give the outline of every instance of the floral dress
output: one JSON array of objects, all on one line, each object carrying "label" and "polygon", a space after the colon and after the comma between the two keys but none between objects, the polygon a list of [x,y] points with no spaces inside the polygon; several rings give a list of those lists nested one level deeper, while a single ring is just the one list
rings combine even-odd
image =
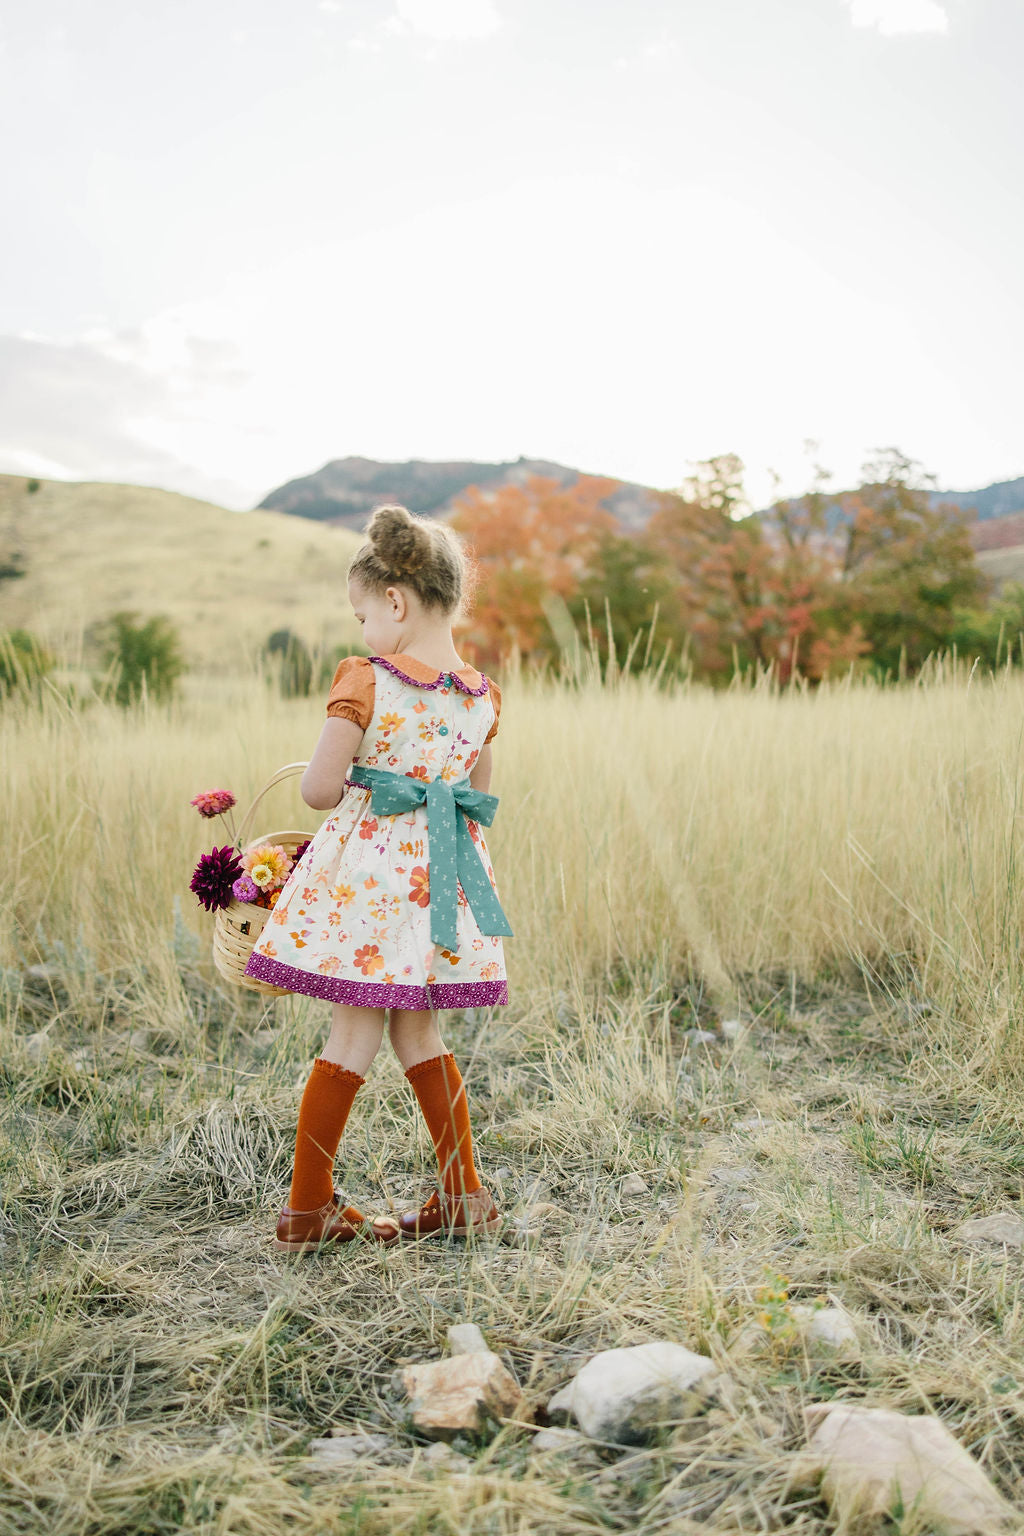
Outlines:
[{"label": "floral dress", "polygon": [[[423,802],[406,814],[374,815],[371,789],[346,778],[342,799],[319,828],[285,884],[247,963],[246,973],[283,988],[357,1006],[423,1010],[508,1004],[507,980],[501,935],[482,933],[460,883],[457,887],[456,945],[448,950],[431,942],[430,855],[427,806]],[[470,666],[444,674],[401,652],[381,657],[347,657],[339,664],[327,703],[327,714],[356,720],[365,730],[352,764],[427,781],[438,778],[448,784],[466,778],[497,728],[501,696],[496,684]],[[466,817],[466,827],[496,897],[497,888],[482,825]]]}]

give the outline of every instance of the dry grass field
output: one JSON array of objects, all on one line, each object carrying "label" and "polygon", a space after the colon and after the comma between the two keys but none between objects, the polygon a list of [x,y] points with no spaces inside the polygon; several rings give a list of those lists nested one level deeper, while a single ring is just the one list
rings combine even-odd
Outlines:
[{"label": "dry grass field", "polygon": [[[275,767],[309,756],[320,728],[320,701],[278,699],[251,677],[186,677],[183,701],[165,709],[7,705],[0,737],[6,867],[0,938],[3,1199],[0,1313],[0,1532],[75,1536],[305,1533],[716,1533],[841,1531],[816,1486],[796,1479],[805,1405],[840,1398],[938,1416],[1008,1497],[1019,1503],[1024,1472],[1024,1299],[1020,1248],[963,1239],[964,1218],[1024,1208],[1024,1024],[1021,962],[1024,826],[1024,679],[934,668],[914,686],[661,691],[652,680],[506,676],[493,788],[502,801],[489,843],[509,920],[510,1006],[441,1018],[468,1085],[480,1169],[510,1219],[504,1237],[342,1252],[299,1261],[269,1243],[287,1186],[299,1093],[326,1026],[326,1004],[232,990],[211,967],[211,920],[186,889],[193,862],[214,841],[187,802],[197,790],[227,785],[244,806]],[[539,1426],[549,1398],[595,1350],[667,1337],[717,1359],[733,1390],[695,1424],[668,1424],[642,1449],[593,1442],[574,1454],[530,1451],[531,1428],[509,1422],[445,1467],[404,1421],[389,1384],[395,1365],[442,1354],[449,1324],[473,1320],[517,1375]],[[343,1136],[336,1182],[367,1211],[404,1208],[432,1185],[430,1146],[411,1091],[385,1041]],[[861,1349],[845,1363],[811,1358],[774,1325],[750,1336],[766,1281],[795,1302],[834,1295],[855,1318]],[[390,1453],[337,1468],[309,1459],[308,1444],[340,1424],[391,1433]],[[275,790],[257,829],[319,825],[292,782]],[[894,1514],[885,1532],[922,1536],[915,1516]],[[640,1174],[648,1192],[623,1194],[628,1174]]]}]

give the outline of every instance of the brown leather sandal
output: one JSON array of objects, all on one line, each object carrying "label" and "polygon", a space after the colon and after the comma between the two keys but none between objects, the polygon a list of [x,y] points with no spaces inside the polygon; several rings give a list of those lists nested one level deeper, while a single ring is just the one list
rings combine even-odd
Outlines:
[{"label": "brown leather sandal", "polygon": [[[392,1218],[377,1218],[371,1223],[353,1206],[340,1207],[340,1194],[334,1190],[331,1200],[317,1211],[297,1211],[287,1206],[283,1208],[277,1222],[275,1246],[280,1249],[304,1253],[315,1251],[321,1247],[347,1242],[360,1237],[389,1244],[398,1240],[398,1230]],[[377,1225],[383,1220],[384,1226]]]},{"label": "brown leather sandal", "polygon": [[419,1210],[404,1212],[400,1215],[398,1229],[402,1238],[412,1239],[439,1234],[467,1235],[471,1232],[494,1231],[502,1226],[503,1218],[497,1209],[487,1188],[481,1185],[478,1189],[463,1196],[453,1197],[442,1191],[435,1190]]}]

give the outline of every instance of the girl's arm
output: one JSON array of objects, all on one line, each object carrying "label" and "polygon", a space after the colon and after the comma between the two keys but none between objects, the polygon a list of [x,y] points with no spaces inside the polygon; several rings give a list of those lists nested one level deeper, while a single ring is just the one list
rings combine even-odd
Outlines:
[{"label": "girl's arm", "polygon": [[336,807],[343,796],[345,777],[364,734],[363,728],[356,722],[342,716],[333,715],[325,719],[318,742],[300,783],[300,792],[306,804],[315,809],[328,810]]},{"label": "girl's arm", "polygon": [[482,746],[478,759],[469,775],[470,783],[473,789],[485,793],[489,792],[493,764],[492,755],[492,747],[488,742]]}]

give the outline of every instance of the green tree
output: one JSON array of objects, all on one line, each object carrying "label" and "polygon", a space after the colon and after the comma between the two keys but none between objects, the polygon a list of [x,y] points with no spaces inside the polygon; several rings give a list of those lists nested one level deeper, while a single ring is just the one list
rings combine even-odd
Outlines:
[{"label": "green tree", "polygon": [[102,664],[112,679],[105,685],[116,703],[127,706],[140,697],[144,688],[148,697],[159,702],[169,700],[175,693],[179,677],[186,669],[176,628],[163,616],[154,616],[143,624],[137,612],[119,611],[100,624],[94,633],[102,652]]},{"label": "green tree", "polygon": [[594,642],[602,658],[608,659],[608,615],[616,656],[621,666],[633,644],[629,665],[631,671],[642,668],[652,623],[656,633],[651,654],[658,654],[667,640],[682,641],[683,632],[677,616],[676,583],[667,559],[641,539],[605,533],[591,556],[587,571],[577,590],[567,598],[567,611],[582,636],[589,609]]},{"label": "green tree", "polygon": [[980,606],[988,585],[976,563],[968,527],[968,516],[954,503],[931,504],[929,491],[936,479],[892,447],[864,466],[865,480],[856,491],[842,498],[846,532],[841,577],[833,598],[837,627],[848,629],[859,621],[870,646],[873,663],[881,672],[916,671],[930,653],[948,648],[953,641],[957,610]]},{"label": "green tree", "polygon": [[20,628],[0,632],[0,698],[18,691],[30,691],[55,667],[55,658],[32,633]]},{"label": "green tree", "polygon": [[313,662],[309,651],[303,640],[290,629],[284,628],[273,632],[267,639],[264,649],[265,656],[278,659],[276,672],[279,689],[283,697],[308,697],[311,691],[313,676]]}]

